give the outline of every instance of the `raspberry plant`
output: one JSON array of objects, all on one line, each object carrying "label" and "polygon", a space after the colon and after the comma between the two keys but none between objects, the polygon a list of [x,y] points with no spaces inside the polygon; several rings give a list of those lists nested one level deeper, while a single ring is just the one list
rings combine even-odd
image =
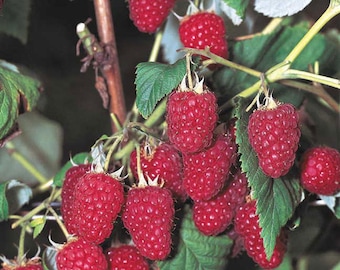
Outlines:
[{"label": "raspberry plant", "polygon": [[[79,37],[77,52],[87,54],[82,60],[81,72],[94,68],[95,87],[102,99],[112,125],[112,132],[101,136],[83,153],[76,153],[48,180],[41,171],[41,164],[32,162],[31,156],[26,156],[20,140],[25,136],[35,137],[25,127],[25,115],[35,115],[42,87],[41,81],[23,73],[16,65],[0,60],[0,144],[27,172],[21,179],[0,179],[0,221],[21,229],[17,244],[18,252],[14,259],[1,255],[2,269],[103,269],[125,264],[145,269],[271,269],[311,269],[316,257],[321,258],[319,269],[339,269],[339,260],[325,260],[330,253],[339,258],[339,247],[335,242],[340,224],[339,106],[340,35],[337,29],[325,28],[340,12],[340,0],[330,0],[328,8],[312,23],[299,15],[311,1],[266,1],[196,0],[191,2],[179,1],[127,1],[131,19],[139,31],[155,35],[155,41],[148,60],[137,65],[135,74],[136,98],[132,108],[126,111],[117,55],[110,4],[108,0],[94,0],[98,33],[91,33],[86,22],[77,24],[76,33]],[[250,20],[254,11],[272,19],[262,31],[238,35],[242,21]],[[39,248],[36,256],[28,256],[25,243],[28,239],[36,241]],[[0,30],[24,41],[27,37],[13,27],[3,28],[0,23]],[[10,20],[5,14],[14,7],[10,0],[0,2],[3,20]],[[45,231],[50,231],[47,244],[38,242]],[[39,117],[27,125],[36,127]],[[54,240],[58,235],[62,237],[61,244]],[[62,149],[68,153],[73,149]]]}]

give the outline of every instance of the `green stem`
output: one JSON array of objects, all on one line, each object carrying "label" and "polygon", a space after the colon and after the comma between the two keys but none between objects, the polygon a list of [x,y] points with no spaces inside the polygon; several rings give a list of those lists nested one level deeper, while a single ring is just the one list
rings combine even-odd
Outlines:
[{"label": "green stem", "polygon": [[336,112],[340,113],[340,108],[338,103],[321,87],[311,85],[303,83],[297,81],[287,80],[282,80],[278,83],[288,86],[304,90],[304,91],[312,93],[318,96],[326,102],[326,104]]},{"label": "green stem", "polygon": [[91,33],[86,25],[86,23],[79,23],[76,28],[76,31],[79,38],[82,43],[85,50],[86,50],[87,54],[92,56],[93,55],[96,53],[104,51],[103,50],[98,41],[92,33]]},{"label": "green stem", "polygon": [[161,41],[163,36],[163,28],[156,33],[156,34],[155,38],[151,52],[149,56],[148,62],[155,62],[157,59],[161,45]]},{"label": "green stem", "polygon": [[284,61],[291,63],[298,57],[303,50],[318,32],[334,17],[338,14],[340,13],[340,5],[338,0],[331,0],[329,7],[327,9],[322,15],[314,24],[305,35],[294,48],[285,59]]},{"label": "green stem", "polygon": [[242,71],[255,77],[256,77],[260,78],[261,74],[261,72],[233,62],[226,59],[210,52],[209,50],[203,50],[188,48],[186,48],[182,50],[188,53],[201,55],[209,58],[215,62],[216,64],[220,64],[234,69]]},{"label": "green stem", "polygon": [[17,161],[30,173],[42,184],[48,182],[48,179],[41,174],[32,164],[28,159],[27,159],[20,153],[18,151],[13,143],[14,142],[9,142],[4,146],[7,148],[8,152],[12,157],[14,159]]},{"label": "green stem", "polygon": [[311,73],[309,72],[291,69],[287,70],[281,74],[281,78],[277,78],[276,80],[285,79],[302,79],[320,83],[326,85],[339,89],[340,89],[340,80],[333,78],[316,74]]},{"label": "green stem", "polygon": [[23,260],[22,260],[25,254],[25,250],[24,245],[26,233],[26,223],[22,224],[21,230],[19,238],[18,256],[18,258],[19,262],[20,260],[20,266],[23,262]]},{"label": "green stem", "polygon": [[53,180],[49,180],[49,181],[40,185],[33,189],[33,196],[35,196],[35,195],[43,193],[51,189],[51,188],[53,184]]},{"label": "green stem", "polygon": [[46,199],[40,204],[25,215],[12,224],[11,228],[14,229],[23,223],[29,220],[35,215],[39,213],[41,211],[46,208],[46,202],[48,205],[51,201],[55,200],[61,195],[62,189],[60,189],[55,192],[53,190],[49,198]]},{"label": "green stem", "polygon": [[64,224],[61,220],[60,218],[53,208],[49,205],[47,205],[47,210],[52,213],[53,216],[55,217],[56,221],[58,224],[64,235],[66,239],[68,239],[70,235],[67,230]]}]

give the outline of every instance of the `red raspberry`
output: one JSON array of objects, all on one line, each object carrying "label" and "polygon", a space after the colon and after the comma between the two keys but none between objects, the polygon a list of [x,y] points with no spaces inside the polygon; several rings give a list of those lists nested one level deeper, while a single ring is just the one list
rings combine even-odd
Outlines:
[{"label": "red raspberry", "polygon": [[284,255],[286,251],[286,238],[283,229],[277,238],[275,247],[271,258],[269,261],[267,260],[263,243],[263,239],[261,237],[261,229],[259,225],[259,219],[256,213],[256,201],[250,201],[242,206],[236,213],[234,223],[235,227],[235,231],[244,239],[244,246],[247,253],[251,258],[263,268],[267,269],[271,269],[276,267],[280,265],[283,259]]},{"label": "red raspberry", "polygon": [[126,203],[123,211],[122,218],[125,227],[126,227],[130,234],[134,243],[142,255],[152,260],[164,260],[170,253],[172,240],[171,235],[175,210],[171,192],[167,189],[156,186],[147,186],[145,187],[138,187],[130,189],[128,192]]},{"label": "red raspberry", "polygon": [[251,114],[249,119],[248,130],[248,134],[250,143],[257,155],[259,160],[259,165],[265,174],[273,178],[278,178],[288,173],[293,164],[295,159],[295,155],[298,145],[301,132],[299,128],[299,117],[297,112],[293,105],[289,104],[274,104],[273,108],[264,106]]},{"label": "red raspberry", "polygon": [[300,167],[301,171],[301,183],[304,188],[310,192],[319,194],[324,195],[332,195],[340,191],[340,152],[336,149],[325,146],[319,146],[308,149],[303,155]]},{"label": "red raspberry", "polygon": [[147,33],[153,33],[157,31],[157,30],[162,24],[166,19],[174,5],[176,0],[129,0],[129,4],[130,18],[138,29],[139,31]]},{"label": "red raspberry", "polygon": [[224,58],[228,58],[228,45],[226,39],[226,28],[223,19],[218,15],[211,12],[201,11],[185,17],[180,23],[179,29],[179,33],[180,39],[184,46],[190,48],[200,49],[204,49],[208,46],[211,52],[215,54]]},{"label": "red raspberry", "polygon": [[58,251],[56,257],[56,262],[58,270],[107,270],[108,264],[105,256],[103,252],[101,247],[87,241],[81,238],[70,241],[63,246],[63,248]]},{"label": "red raspberry", "polygon": [[65,224],[66,228],[70,234],[74,234],[78,231],[76,230],[75,215],[73,209],[74,197],[74,193],[75,187],[81,177],[87,172],[91,170],[91,164],[81,164],[76,166],[71,167],[66,173],[62,188],[61,198],[62,202],[61,207],[61,214]]},{"label": "red raspberry", "polygon": [[[173,192],[175,198],[181,201],[185,201],[187,196],[185,191],[182,185],[183,175],[183,170],[182,159],[179,153],[174,146],[167,143],[162,143],[156,147],[148,146],[147,147],[144,143],[141,148],[140,158],[142,171],[146,177],[153,179],[158,178],[164,181],[164,187],[168,189]],[[136,179],[137,177],[137,154],[136,150],[131,153],[130,158],[130,167]]]},{"label": "red raspberry", "polygon": [[208,200],[219,193],[225,184],[228,178],[230,169],[236,158],[236,145],[232,140],[230,136],[219,135],[211,147],[201,152],[193,154],[188,154],[183,156],[184,170],[183,186],[189,196],[194,200]]},{"label": "red raspberry", "polygon": [[228,203],[230,197],[226,188],[215,197],[208,201],[195,201],[193,208],[193,219],[194,223],[199,231],[208,236],[213,235],[217,235],[226,230],[228,226],[232,223],[233,211]]},{"label": "red raspberry", "polygon": [[116,270],[120,269],[129,270],[149,270],[149,265],[146,259],[141,255],[139,251],[135,246],[125,244],[123,245],[109,248],[106,252],[106,256],[109,264],[108,270]]},{"label": "red raspberry", "polygon": [[87,173],[81,178],[76,186],[75,191],[74,207],[76,214],[77,231],[76,235],[82,237],[87,241],[97,244],[101,243],[108,237],[109,237],[113,228],[113,223],[116,219],[124,202],[124,194],[123,185],[116,179],[107,174],[91,172],[92,173]]},{"label": "red raspberry", "polygon": [[169,96],[167,103],[167,112],[166,119],[168,126],[168,136],[171,142],[183,153],[193,153],[201,151],[209,146],[212,141],[214,128],[218,119],[217,108],[217,101],[214,93],[210,92],[208,88],[199,83],[194,91],[186,89],[182,83],[175,92],[174,90]]},{"label": "red raspberry", "polygon": [[226,230],[231,223],[236,211],[239,207],[245,203],[245,197],[248,192],[247,184],[247,180],[244,174],[239,171],[232,176],[227,186],[213,198],[207,201],[195,201],[193,208],[193,219],[195,224],[199,231],[206,235],[217,235]]}]

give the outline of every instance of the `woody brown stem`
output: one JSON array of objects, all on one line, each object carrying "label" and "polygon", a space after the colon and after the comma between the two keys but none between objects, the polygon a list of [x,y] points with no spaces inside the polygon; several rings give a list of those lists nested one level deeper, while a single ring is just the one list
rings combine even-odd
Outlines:
[{"label": "woody brown stem", "polygon": [[[120,123],[124,123],[126,116],[126,108],[124,94],[123,90],[118,56],[115,37],[114,27],[112,18],[110,0],[94,0],[94,5],[96,17],[98,34],[101,42],[108,45],[112,46],[112,62],[108,65],[105,66],[102,70],[103,74],[105,77],[110,97],[110,104],[109,106],[110,112],[116,115]],[[114,133],[116,130],[115,126],[112,122],[112,129]]]}]

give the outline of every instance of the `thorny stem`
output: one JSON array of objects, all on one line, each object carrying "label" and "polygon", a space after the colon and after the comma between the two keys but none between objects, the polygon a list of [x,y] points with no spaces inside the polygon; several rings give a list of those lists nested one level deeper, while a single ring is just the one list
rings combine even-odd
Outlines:
[{"label": "thorny stem", "polygon": [[4,146],[7,148],[8,152],[12,157],[14,159],[17,161],[30,173],[42,184],[44,184],[49,181],[48,180],[48,179],[41,174],[32,164],[28,159],[27,159],[19,152],[18,151],[13,143],[14,142],[9,142]]},{"label": "thorny stem", "polygon": [[[112,61],[110,65],[105,66],[102,70],[106,80],[110,97],[110,112],[116,115],[121,124],[126,120],[126,112],[125,101],[121,77],[117,50],[115,36],[113,21],[111,11],[111,6],[109,0],[94,0],[94,5],[96,17],[98,32],[101,42],[105,44],[109,44],[113,47],[112,52]],[[116,130],[114,125],[112,125],[113,134]]]},{"label": "thorny stem", "polygon": [[50,202],[55,200],[61,195],[62,189],[60,189],[54,192],[54,189],[51,193],[50,197],[47,198],[41,203],[36,207],[29,212],[24,216],[22,217],[12,224],[11,228],[14,229],[24,222],[28,221],[29,220],[35,215],[39,213],[41,211],[46,208],[46,204],[49,204]]}]

